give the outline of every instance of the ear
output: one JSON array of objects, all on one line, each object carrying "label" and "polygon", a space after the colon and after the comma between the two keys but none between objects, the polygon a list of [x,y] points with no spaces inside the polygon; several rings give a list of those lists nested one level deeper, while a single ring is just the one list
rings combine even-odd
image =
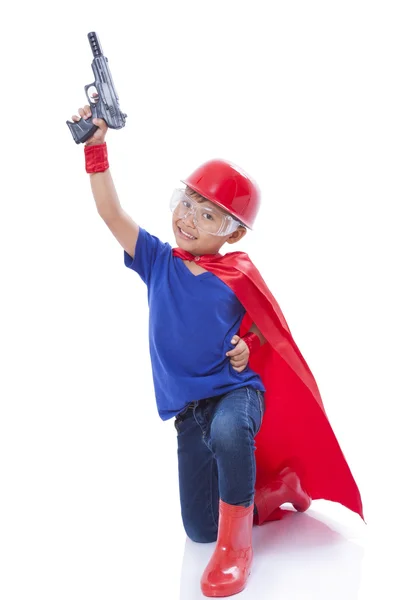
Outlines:
[{"label": "ear", "polygon": [[233,232],[226,241],[227,243],[232,244],[237,242],[245,236],[247,232],[247,228],[241,226]]}]

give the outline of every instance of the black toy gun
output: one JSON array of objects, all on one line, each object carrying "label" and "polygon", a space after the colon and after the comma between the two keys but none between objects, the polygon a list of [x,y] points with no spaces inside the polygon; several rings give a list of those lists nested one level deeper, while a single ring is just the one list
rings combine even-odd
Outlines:
[{"label": "black toy gun", "polygon": [[[119,107],[119,100],[111,75],[108,65],[108,60],[104,55],[97,34],[91,31],[88,35],[89,42],[93,53],[94,59],[91,66],[96,80],[91,84],[85,86],[85,92],[89,102],[92,114],[90,118],[86,119],[82,118],[77,122],[66,121],[74,139],[77,144],[82,143],[93,136],[98,127],[91,122],[93,118],[103,119],[111,129],[119,129],[125,126],[126,114],[122,113]],[[97,98],[88,95],[88,89],[92,87],[96,88],[97,94]]]}]

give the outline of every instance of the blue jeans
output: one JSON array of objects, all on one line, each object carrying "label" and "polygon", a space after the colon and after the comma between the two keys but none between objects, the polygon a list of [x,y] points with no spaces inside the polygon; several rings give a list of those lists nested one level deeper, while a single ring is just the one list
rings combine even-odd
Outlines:
[{"label": "blue jeans", "polygon": [[260,428],[265,409],[264,393],[249,386],[218,396],[192,402],[175,418],[175,426],[177,430],[179,480],[181,511],[184,528],[189,538],[197,542],[210,542],[217,540],[219,505],[219,498],[228,504],[248,507],[253,503],[256,477],[255,448],[254,438]]}]

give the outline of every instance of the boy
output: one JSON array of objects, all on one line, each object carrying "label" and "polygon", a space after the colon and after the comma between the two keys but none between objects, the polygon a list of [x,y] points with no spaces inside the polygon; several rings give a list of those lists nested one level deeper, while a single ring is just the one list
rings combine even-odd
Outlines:
[{"label": "boy", "polygon": [[[253,225],[259,206],[259,190],[249,176],[236,166],[219,159],[203,164],[184,181],[185,188],[175,191],[171,200],[173,230],[178,247],[173,249],[137,225],[120,206],[110,174],[105,139],[107,125],[103,120],[93,119],[99,128],[85,146],[86,171],[91,174],[91,184],[98,212],[123,248],[125,265],[137,272],[148,287],[150,318],[150,351],[158,412],[163,420],[174,417],[177,432],[180,497],[183,523],[188,536],[196,542],[218,542],[201,579],[201,588],[204,595],[212,597],[228,596],[244,590],[251,567],[253,554],[251,539],[253,520],[259,524],[280,517],[279,506],[288,501],[300,512],[308,508],[313,497],[338,500],[362,516],[361,500],[357,488],[327,420],[315,381],[292,338],[286,322],[275,300],[247,255],[239,251],[222,255],[218,252],[225,243],[233,244],[239,241]],[[90,118],[90,106],[79,109],[81,117]],[[267,418],[263,423],[265,408],[264,393],[268,393]],[[257,464],[254,440],[257,435]]]}]

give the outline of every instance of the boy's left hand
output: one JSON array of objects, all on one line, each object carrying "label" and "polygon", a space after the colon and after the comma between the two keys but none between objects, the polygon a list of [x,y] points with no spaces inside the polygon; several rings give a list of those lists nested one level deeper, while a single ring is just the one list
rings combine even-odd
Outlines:
[{"label": "boy's left hand", "polygon": [[249,358],[250,352],[246,342],[237,335],[232,337],[231,343],[236,346],[234,349],[226,353],[226,356],[231,356],[230,362],[234,370],[238,372],[242,372],[246,368]]}]

